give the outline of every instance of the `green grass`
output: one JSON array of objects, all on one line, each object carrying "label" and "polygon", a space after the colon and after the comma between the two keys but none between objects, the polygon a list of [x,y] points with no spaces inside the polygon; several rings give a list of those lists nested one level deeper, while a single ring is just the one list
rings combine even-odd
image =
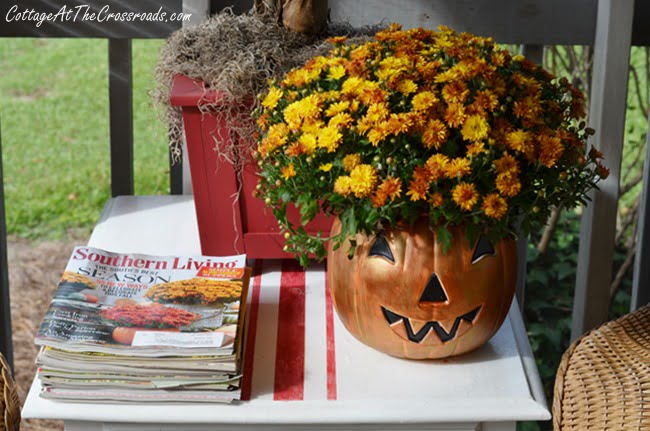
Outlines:
[{"label": "green grass", "polygon": [[[110,160],[108,91],[107,41],[99,39],[0,39],[0,119],[8,233],[27,238],[59,238],[70,230],[89,231],[98,218],[105,202],[110,196]],[[166,131],[147,93],[154,86],[153,73],[162,40],[135,40],[133,44],[135,194],[166,194],[169,188]]]}]

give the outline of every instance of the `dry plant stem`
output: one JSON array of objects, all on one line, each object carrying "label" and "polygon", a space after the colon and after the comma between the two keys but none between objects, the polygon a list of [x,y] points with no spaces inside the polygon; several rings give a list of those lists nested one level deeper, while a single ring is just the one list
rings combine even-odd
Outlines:
[{"label": "dry plant stem", "polygon": [[639,105],[646,119],[648,115],[648,110],[647,101],[644,101],[639,75],[637,70],[635,66],[630,65],[630,71],[632,75],[634,87],[636,91],[635,91]]},{"label": "dry plant stem", "polygon": [[634,225],[638,217],[640,202],[640,195],[637,196],[628,211],[621,218],[615,239],[615,244],[618,244],[622,239],[629,227]]},{"label": "dry plant stem", "polygon": [[619,198],[622,197],[630,191],[637,185],[641,182],[643,178],[643,174],[642,170],[638,172],[636,176],[621,186],[620,192],[619,194]]},{"label": "dry plant stem", "polygon": [[554,207],[550,215],[546,225],[542,236],[537,246],[537,250],[542,254],[545,253],[552,238],[557,225],[562,208],[560,207]]},{"label": "dry plant stem", "polygon": [[629,248],[624,262],[619,268],[613,281],[610,286],[610,298],[609,296],[610,305],[621,286],[624,278],[626,274],[633,264],[636,252],[636,240],[633,241],[633,246]]},{"label": "dry plant stem", "polygon": [[635,151],[634,156],[632,160],[628,165],[626,162],[625,171],[626,171],[621,180],[624,189],[629,175],[637,168],[642,171],[643,159],[645,155],[645,139],[641,139],[640,142],[634,142],[636,143],[628,142],[627,144],[635,147]]}]

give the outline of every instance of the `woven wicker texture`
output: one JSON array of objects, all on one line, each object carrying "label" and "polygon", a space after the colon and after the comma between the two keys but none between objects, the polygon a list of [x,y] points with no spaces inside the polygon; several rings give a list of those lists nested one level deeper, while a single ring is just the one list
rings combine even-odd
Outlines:
[{"label": "woven wicker texture", "polygon": [[643,430],[650,431],[650,304],[617,320],[609,322],[593,330],[573,343],[563,356],[556,376],[553,407],[553,422],[555,431],[588,430]]},{"label": "woven wicker texture", "polygon": [[11,374],[10,368],[2,354],[0,354],[0,431],[18,431],[20,426],[20,403]]}]

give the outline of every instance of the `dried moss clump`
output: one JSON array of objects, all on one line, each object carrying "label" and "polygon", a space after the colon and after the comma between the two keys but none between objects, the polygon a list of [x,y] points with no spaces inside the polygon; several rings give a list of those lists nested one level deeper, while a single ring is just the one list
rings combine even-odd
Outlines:
[{"label": "dried moss clump", "polygon": [[[172,34],[162,49],[156,72],[157,86],[153,93],[153,99],[167,107],[165,117],[169,127],[170,149],[175,160],[179,159],[181,153],[182,131],[182,120],[180,110],[169,105],[170,92],[174,75],[181,74],[205,82],[208,87],[222,92],[224,97],[219,105],[201,105],[203,111],[215,111],[219,114],[225,115],[231,130],[231,148],[218,150],[221,157],[236,166],[236,172],[241,172],[244,154],[250,151],[253,144],[252,136],[256,127],[248,111],[227,110],[222,107],[240,103],[252,95],[256,95],[266,89],[269,79],[279,79],[291,69],[302,65],[311,57],[328,52],[332,46],[324,40],[332,35],[346,35],[351,37],[350,43],[358,43],[367,40],[369,34],[373,34],[377,28],[353,29],[350,25],[340,24],[330,26],[325,34],[318,36],[310,36],[290,31],[277,24],[276,16],[270,13],[264,14],[252,13],[237,15],[227,9],[196,26],[182,29]],[[251,109],[258,108],[259,102],[255,98]],[[220,141],[229,137],[213,136]]]}]

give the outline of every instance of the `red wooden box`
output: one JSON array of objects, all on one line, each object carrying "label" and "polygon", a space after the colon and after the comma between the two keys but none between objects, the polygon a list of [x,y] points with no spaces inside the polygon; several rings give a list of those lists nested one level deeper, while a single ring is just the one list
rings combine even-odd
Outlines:
[{"label": "red wooden box", "polygon": [[[262,200],[252,197],[252,192],[257,184],[256,166],[251,156],[247,161],[241,178],[241,191],[237,200],[240,182],[232,165],[219,159],[214,145],[230,145],[230,134],[226,122],[215,113],[199,111],[202,104],[219,102],[218,92],[206,89],[204,83],[178,74],[174,80],[171,93],[171,105],[181,107],[189,161],[202,253],[208,255],[226,255],[245,252],[251,258],[285,258],[293,256],[282,251],[284,241],[271,210],[266,208]],[[332,219],[320,213],[308,226],[308,231],[329,233]],[[300,219],[296,208],[290,208],[289,217],[295,224]],[[242,105],[231,109],[248,109]]]}]

